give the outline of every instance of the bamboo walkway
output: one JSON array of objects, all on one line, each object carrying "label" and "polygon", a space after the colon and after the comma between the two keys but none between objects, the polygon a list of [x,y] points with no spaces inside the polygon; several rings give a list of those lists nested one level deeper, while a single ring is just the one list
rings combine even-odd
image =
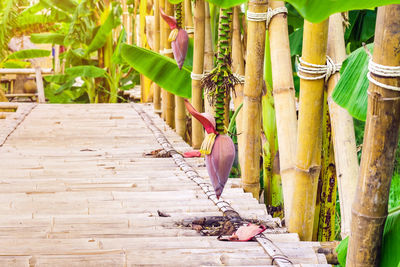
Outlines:
[{"label": "bamboo walkway", "polygon": [[[6,118],[0,120],[0,266],[145,266],[267,266],[272,265],[293,266],[289,263],[284,264],[257,242],[219,242],[215,236],[203,236],[181,223],[193,217],[216,216],[222,215],[218,208],[171,158],[147,158],[142,154],[162,147],[148,126],[150,119],[160,129],[175,149],[181,152],[191,149],[153,113],[150,106],[125,104],[83,105],[20,104],[16,112],[4,113]],[[315,252],[318,242],[300,242],[296,234],[285,233],[283,229],[272,229],[265,236],[294,264],[304,266],[328,266],[324,256]],[[231,178],[222,196],[242,217],[273,222],[264,206],[238,188],[236,179]],[[185,159],[202,177],[207,177],[202,159]],[[140,116],[137,110],[142,110],[151,118]],[[158,210],[171,216],[159,217]]]}]

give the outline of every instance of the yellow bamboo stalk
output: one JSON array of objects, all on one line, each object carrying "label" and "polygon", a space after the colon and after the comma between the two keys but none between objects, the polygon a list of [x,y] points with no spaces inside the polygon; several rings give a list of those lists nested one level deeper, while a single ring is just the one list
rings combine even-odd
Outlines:
[{"label": "yellow bamboo stalk", "polygon": [[[323,109],[324,91],[324,79],[314,80],[306,80],[300,79],[300,102],[295,169],[295,189],[290,212],[289,231],[298,233],[302,240],[312,240],[317,187],[321,164],[321,126]],[[302,57],[304,61],[313,64],[323,65],[326,61],[327,35],[328,29],[328,20],[320,23],[314,24],[307,21],[304,22],[303,47]]]},{"label": "yellow bamboo stalk", "polygon": [[[340,202],[341,216],[341,231],[342,239],[350,234],[351,211],[351,204],[354,199],[359,170],[353,121],[352,117],[346,110],[335,103],[332,98],[332,93],[341,75],[337,72],[336,74],[332,75],[327,84],[328,96],[328,101],[331,124],[332,138],[333,142],[338,183],[338,190]],[[346,59],[346,55],[344,37],[341,14],[335,14],[330,17],[329,22],[327,53],[335,63],[341,63]]]},{"label": "yellow bamboo stalk", "polygon": [[[148,45],[145,31],[146,29],[146,25],[147,5],[147,1],[142,0],[140,3],[139,7],[140,12],[139,17],[140,15],[140,46],[149,49],[149,45]],[[150,92],[151,88],[151,85],[152,81],[143,75],[140,75],[141,89],[141,101],[144,102],[150,102],[152,93]]]},{"label": "yellow bamboo stalk", "polygon": [[[239,75],[244,75],[245,71],[243,54],[241,36],[241,31],[240,18],[239,16],[241,7],[237,6],[233,8],[233,19],[232,26],[233,30],[232,37],[232,71]],[[243,152],[243,140],[244,142],[242,131],[243,133],[243,123],[242,123],[244,111],[240,111],[236,118],[236,125],[238,136],[237,135],[238,144],[239,164],[243,167],[243,160],[245,157],[242,152]],[[235,92],[233,95],[233,102],[236,110],[243,102],[243,83],[235,84]]]},{"label": "yellow bamboo stalk", "polygon": [[[279,152],[280,170],[284,200],[285,219],[286,225],[288,225],[293,195],[295,189],[294,182],[295,173],[294,168],[295,157],[296,153],[297,125],[296,104],[291,61],[287,21],[287,16],[280,14],[273,17],[269,26],[269,34],[271,57],[274,102],[276,117],[277,131]],[[285,6],[283,1],[271,1],[269,6],[273,9]]]},{"label": "yellow bamboo stalk", "polygon": [[[195,74],[203,74],[204,58],[205,32],[205,7],[204,0],[195,0],[194,17],[194,30],[195,28],[194,45],[193,68],[192,72]],[[195,109],[202,112],[203,108],[202,99],[202,92],[201,81],[192,79],[192,98],[191,102]],[[196,149],[200,148],[202,142],[204,137],[204,133],[203,128],[199,121],[195,119],[192,119],[192,147]]]},{"label": "yellow bamboo stalk", "polygon": [[[206,0],[205,3],[205,34],[204,55],[204,72],[211,72],[211,71],[214,67],[214,53],[212,41],[211,24],[211,20],[209,4]],[[208,100],[207,94],[208,93],[204,92],[204,100],[205,112],[210,114],[215,115],[214,109],[212,105]]]},{"label": "yellow bamboo stalk", "polygon": [[[191,0],[184,0],[184,14],[185,26],[189,27],[193,27],[193,22],[192,7]],[[188,35],[191,37],[193,37],[193,33],[192,33]]]},{"label": "yellow bamboo stalk", "polygon": [[[395,155],[398,141],[400,122],[400,92],[382,88],[370,82],[368,90],[368,106],[360,171],[355,197],[352,207],[352,219],[346,266],[379,266],[379,256],[381,248],[382,235],[387,214],[390,183],[394,167]],[[387,66],[400,66],[400,55],[399,51],[400,35],[399,27],[400,5],[390,5],[378,8],[374,43],[373,62]],[[371,74],[372,78],[381,83],[393,86],[400,87],[400,78],[384,78]]]},{"label": "yellow bamboo stalk", "polygon": [[[171,128],[175,128],[175,96],[171,93],[165,91],[164,95],[166,99],[165,98],[166,102],[165,117],[166,122]],[[167,23],[164,23],[164,49],[171,49],[171,44],[168,40],[169,32],[170,34],[170,29]],[[169,1],[168,0],[164,0],[165,2],[165,13],[170,16],[174,15],[173,5],[169,3]],[[173,58],[173,56],[172,52],[170,53],[165,54],[165,56],[172,58]]]},{"label": "yellow bamboo stalk", "polygon": [[[186,138],[186,109],[183,98],[178,96],[175,96],[175,121],[176,129],[177,134],[181,136],[185,141]],[[183,22],[185,21],[182,18]],[[184,12],[182,12],[183,16]],[[184,22],[183,25],[185,25]]]},{"label": "yellow bamboo stalk", "polygon": [[[261,145],[260,141],[261,125],[261,102],[263,83],[263,73],[265,46],[266,22],[248,21],[247,58],[247,63],[245,69],[244,100],[243,98],[243,134],[245,139],[243,152],[245,156],[242,168],[242,186],[246,192],[251,192],[256,199],[259,199],[260,186],[259,182],[260,170],[260,161]],[[268,5],[266,0],[250,0],[248,6],[249,12],[261,13],[266,12]]]},{"label": "yellow bamboo stalk", "polygon": [[[160,16],[160,51],[161,51],[165,48],[164,46],[166,41],[168,37],[166,34],[165,27],[166,27],[166,23]],[[162,112],[161,116],[164,120],[165,122],[166,118],[166,106],[167,108],[166,91],[162,89],[161,90],[161,104]],[[165,12],[165,0],[159,0],[159,8],[163,9]]]},{"label": "yellow bamboo stalk", "polygon": [[176,128],[175,130],[179,136],[181,136],[184,140],[186,136],[186,109],[183,98],[178,96],[175,96],[175,124]]},{"label": "yellow bamboo stalk", "polygon": [[[160,14],[159,10],[160,6],[159,0],[155,0],[154,3],[154,51],[159,54],[160,46]],[[158,85],[154,83],[153,85],[154,91],[153,102],[154,106],[154,110],[157,114],[161,112],[161,89]]]}]

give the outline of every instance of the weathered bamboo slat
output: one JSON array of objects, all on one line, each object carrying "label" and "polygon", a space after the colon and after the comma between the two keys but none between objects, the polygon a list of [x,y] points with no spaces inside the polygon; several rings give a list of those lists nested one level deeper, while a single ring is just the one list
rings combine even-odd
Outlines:
[{"label": "weathered bamboo slat", "polygon": [[[0,122],[1,129],[13,130],[0,150],[0,168],[2,172],[0,187],[0,245],[3,249],[0,253],[0,265],[11,266],[17,264],[46,264],[54,266],[97,266],[102,265],[113,266],[146,264],[174,266],[191,264],[195,266],[208,265],[271,265],[272,259],[257,242],[220,242],[213,236],[200,236],[196,231],[181,226],[182,222],[194,217],[221,216],[221,212],[208,198],[200,187],[191,181],[171,158],[144,158],[142,153],[161,148],[145,123],[129,104],[112,105],[39,105],[28,114],[19,126],[10,118]],[[273,242],[294,263],[324,266],[325,261],[312,248],[319,247],[318,243],[300,242],[297,234],[288,234],[282,229],[277,229],[277,234],[266,233],[266,237]],[[266,221],[271,220],[264,205],[259,204],[250,193],[244,193],[233,178],[228,182],[223,195],[224,199],[244,217]],[[154,113],[151,106],[142,107],[173,145],[186,152],[190,147]],[[187,159],[199,174],[206,175],[205,167],[197,167],[203,159]],[[16,118],[31,105],[18,104],[18,110],[10,115]],[[158,217],[158,210],[166,213],[172,217]]]}]

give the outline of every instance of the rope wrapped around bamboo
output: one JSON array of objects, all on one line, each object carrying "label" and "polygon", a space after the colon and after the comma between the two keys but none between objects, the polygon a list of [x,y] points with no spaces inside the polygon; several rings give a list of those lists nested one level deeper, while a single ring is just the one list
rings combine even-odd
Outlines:
[{"label": "rope wrapped around bamboo", "polygon": [[379,82],[372,77],[371,74],[388,78],[399,78],[400,76],[400,66],[387,66],[383,65],[373,62],[372,57],[369,62],[368,68],[369,72],[368,71],[367,77],[370,82],[382,88],[389,90],[396,91],[400,91],[400,87],[399,86],[395,86],[389,85]]},{"label": "rope wrapped around bamboo", "polygon": [[163,55],[170,54],[174,53],[173,52],[173,50],[171,49],[162,49],[164,50],[160,50],[159,53]]},{"label": "rope wrapped around bamboo", "polygon": [[[235,218],[245,222],[240,216],[238,212],[234,210],[228,202],[224,201],[221,196],[218,200],[210,183],[204,181],[204,179],[199,175],[197,171],[188,164],[180,153],[176,151],[159,128],[155,124],[150,116],[141,108],[137,104],[131,103],[132,108],[139,114],[147,126],[153,133],[157,141],[165,151],[169,153],[178,167],[180,167],[185,173],[187,177],[198,185],[212,202],[229,218]],[[282,267],[288,267],[293,265],[289,258],[274,244],[275,243],[262,233],[254,237],[272,259],[272,263]]]},{"label": "rope wrapped around bamboo", "polygon": [[258,22],[262,21],[266,21],[267,26],[269,26],[269,24],[273,16],[283,13],[283,14],[287,14],[288,12],[286,7],[279,7],[274,9],[268,8],[268,11],[264,13],[257,13],[249,11],[247,11],[247,20],[250,21],[254,21]]},{"label": "rope wrapped around bamboo", "polygon": [[[330,78],[330,76],[339,71],[342,65],[343,64],[335,64],[332,59],[328,56],[327,57],[326,65],[322,65],[314,64],[304,61],[300,56],[299,60],[300,64],[298,66],[298,72],[297,74],[299,78],[306,80],[317,80],[325,78],[325,82],[326,81]],[[319,75],[317,76],[305,76],[300,73],[305,73],[313,75]]]}]

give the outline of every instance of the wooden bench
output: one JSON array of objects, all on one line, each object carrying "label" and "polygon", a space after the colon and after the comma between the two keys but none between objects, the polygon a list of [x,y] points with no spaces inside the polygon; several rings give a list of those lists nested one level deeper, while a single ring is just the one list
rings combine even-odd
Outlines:
[{"label": "wooden bench", "polygon": [[11,100],[17,97],[27,97],[33,100],[33,99],[37,98],[38,102],[41,103],[45,103],[46,101],[44,91],[42,74],[51,74],[53,73],[52,69],[42,69],[39,67],[35,68],[23,69],[5,69],[7,68],[0,69],[0,75],[3,74],[35,74],[37,90],[37,94],[6,94],[6,97]]}]

